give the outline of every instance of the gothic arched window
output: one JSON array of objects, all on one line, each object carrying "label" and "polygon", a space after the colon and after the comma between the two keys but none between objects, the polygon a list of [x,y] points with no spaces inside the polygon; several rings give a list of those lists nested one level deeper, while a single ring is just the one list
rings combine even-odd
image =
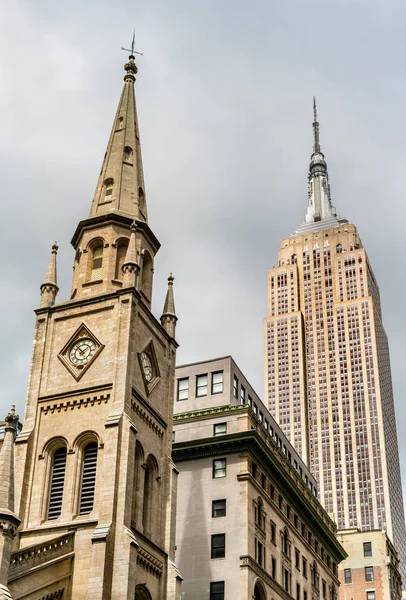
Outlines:
[{"label": "gothic arched window", "polygon": [[149,301],[151,300],[152,290],[153,266],[153,262],[151,256],[147,250],[144,250],[143,255],[142,269],[141,282],[141,290],[146,297]]},{"label": "gothic arched window", "polygon": [[122,266],[124,262],[127,253],[128,243],[129,243],[127,239],[122,239],[117,242],[116,258],[115,279],[118,280],[122,279],[123,274],[122,271]]},{"label": "gothic arched window", "polygon": [[103,201],[106,202],[110,202],[112,199],[113,190],[114,184],[114,180],[111,178],[104,180],[104,196]]},{"label": "gothic arched window", "polygon": [[97,461],[97,442],[90,442],[85,447],[83,453],[83,457],[80,489],[79,510],[79,515],[89,514],[93,510],[94,502],[96,477]]},{"label": "gothic arched window", "polygon": [[157,482],[158,474],[158,465],[154,456],[150,454],[147,459],[145,467],[144,492],[143,505],[143,515],[142,519],[143,523],[143,531],[145,536],[153,537],[154,530],[154,525],[157,521],[157,517],[158,513],[156,505],[158,497],[157,489],[158,481]]},{"label": "gothic arched window", "polygon": [[102,277],[103,251],[103,240],[97,240],[92,243],[90,250],[90,271],[88,279],[91,281],[99,281]]},{"label": "gothic arched window", "polygon": [[136,441],[134,466],[133,477],[133,487],[132,510],[132,521],[139,526],[142,521],[143,497],[142,499],[143,483],[143,477],[144,453],[142,446],[138,440]]},{"label": "gothic arched window", "polygon": [[52,466],[49,493],[49,500],[47,518],[50,520],[56,519],[61,515],[66,467],[67,450],[65,446],[55,450],[52,459]]}]

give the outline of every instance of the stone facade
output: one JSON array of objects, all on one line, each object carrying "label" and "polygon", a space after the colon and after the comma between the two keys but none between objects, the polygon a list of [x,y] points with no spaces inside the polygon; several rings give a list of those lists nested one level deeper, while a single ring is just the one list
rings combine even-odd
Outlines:
[{"label": "stone facade", "polygon": [[230,356],[220,359],[177,367],[176,374],[173,456],[179,472],[177,531],[178,563],[184,578],[182,592],[182,600],[280,600],[324,598],[337,600],[339,584],[337,566],[346,555],[336,538],[336,527],[318,501],[316,481]]},{"label": "stone facade", "polygon": [[33,351],[23,429],[16,441],[16,512],[22,522],[11,559],[8,581],[13,598],[36,600],[43,598],[86,599],[179,600],[181,578],[175,564],[175,518],[177,475],[171,456],[176,343],[174,338],[176,321],[171,278],[161,323],[151,312],[154,257],[160,245],[148,224],[134,89],[136,66],[132,55],[125,67],[124,85],[102,168],[103,177],[97,186],[89,217],[79,223],[72,241],[75,251],[74,270],[71,300],[57,303],[56,243],[52,250],[51,262],[41,289],[41,306],[37,309]]}]

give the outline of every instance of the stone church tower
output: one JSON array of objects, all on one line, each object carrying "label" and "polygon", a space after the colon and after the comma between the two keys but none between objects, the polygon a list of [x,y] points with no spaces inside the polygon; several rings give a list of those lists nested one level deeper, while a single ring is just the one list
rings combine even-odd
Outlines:
[{"label": "stone church tower", "polygon": [[41,304],[37,310],[32,361],[23,429],[15,443],[15,515],[9,518],[16,524],[21,520],[8,575],[8,589],[14,599],[88,599],[177,600],[180,596],[180,576],[174,563],[174,541],[177,474],[171,459],[173,404],[176,343],[175,338],[176,317],[173,296],[173,277],[169,276],[167,297],[160,323],[151,313],[155,255],[160,245],[148,223],[146,200],[134,87],[137,68],[132,54],[125,66],[124,85],[88,218],[79,223],[71,241],[75,250],[72,292],[70,301],[55,303],[58,290],[56,265],[57,245],[53,245],[51,260],[41,291]]}]

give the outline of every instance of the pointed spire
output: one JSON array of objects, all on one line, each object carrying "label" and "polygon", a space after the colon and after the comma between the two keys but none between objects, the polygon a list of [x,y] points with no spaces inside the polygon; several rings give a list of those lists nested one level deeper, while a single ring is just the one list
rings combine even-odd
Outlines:
[{"label": "pointed spire", "polygon": [[313,145],[313,151],[314,153],[322,151],[321,150],[320,146],[319,133],[319,124],[317,120],[317,112],[316,99],[314,95],[313,100],[313,114],[314,112],[313,129],[314,138]]},{"label": "pointed spire", "polygon": [[302,233],[321,230],[336,226],[345,220],[338,220],[335,209],[332,205],[331,201],[329,179],[326,160],[321,150],[320,141],[319,125],[317,111],[316,99],[313,96],[313,151],[311,158],[309,169],[308,184],[308,204],[305,218],[305,222],[300,225],[295,233]]},{"label": "pointed spire", "polygon": [[50,306],[54,304],[56,299],[57,294],[59,289],[57,285],[57,260],[56,260],[58,248],[57,242],[55,242],[52,247],[51,257],[45,278],[40,288],[41,292],[41,308]]},{"label": "pointed spire", "polygon": [[122,266],[123,278],[123,287],[137,287],[137,281],[140,268],[138,256],[136,233],[137,233],[137,226],[134,220],[131,226],[131,232],[125,260]]},{"label": "pointed spire", "polygon": [[177,318],[175,310],[174,296],[173,289],[173,284],[174,278],[171,272],[168,278],[168,287],[164,306],[163,313],[161,317],[161,323],[164,328],[171,337],[175,338],[175,333]]},{"label": "pointed spire", "polygon": [[110,136],[90,212],[89,217],[107,214],[114,212],[140,221],[147,222],[147,215],[143,169],[135,97],[134,84],[138,70],[134,56],[135,52],[132,44],[130,57],[125,65],[124,84]]}]

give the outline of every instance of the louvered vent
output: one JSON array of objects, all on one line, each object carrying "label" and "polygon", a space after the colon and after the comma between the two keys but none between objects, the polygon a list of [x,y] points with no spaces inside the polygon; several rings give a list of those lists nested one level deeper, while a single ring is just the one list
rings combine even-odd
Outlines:
[{"label": "louvered vent", "polygon": [[84,453],[80,499],[79,512],[80,515],[88,514],[92,511],[94,503],[96,473],[97,461],[97,443],[93,442],[86,446]]},{"label": "louvered vent", "polygon": [[62,447],[55,451],[53,461],[51,480],[49,499],[48,519],[57,519],[61,514],[63,495],[66,466],[66,459],[67,451],[65,447]]}]

